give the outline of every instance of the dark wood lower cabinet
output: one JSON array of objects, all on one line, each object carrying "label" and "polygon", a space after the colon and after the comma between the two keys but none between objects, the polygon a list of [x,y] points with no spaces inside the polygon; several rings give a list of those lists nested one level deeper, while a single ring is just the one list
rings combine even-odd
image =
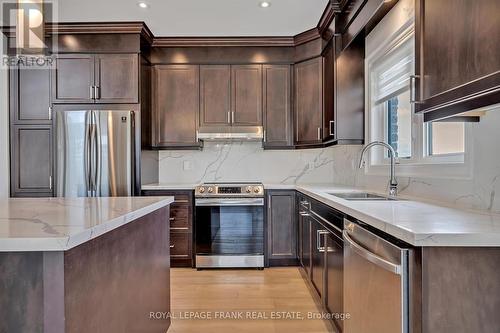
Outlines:
[{"label": "dark wood lower cabinet", "polygon": [[312,262],[311,267],[311,279],[312,283],[320,297],[323,298],[324,284],[323,286],[324,280],[325,259],[324,252],[324,235],[326,231],[322,224],[318,222],[318,220],[311,216],[310,218],[311,222],[311,258]]},{"label": "dark wood lower cabinet", "polygon": [[175,200],[170,206],[170,214],[169,218],[170,226],[170,253],[171,267],[194,267],[193,251],[193,228],[194,196],[193,190],[178,190],[174,191],[166,190],[144,190],[141,195],[148,196],[174,196]]},{"label": "dark wood lower cabinet", "polygon": [[15,125],[11,127],[11,161],[10,165],[11,171],[11,197],[34,197],[53,196],[52,182],[53,172],[52,135],[52,127],[49,125]]},{"label": "dark wood lower cabinet", "polygon": [[342,320],[343,310],[343,243],[341,231],[343,222],[343,215],[339,212],[302,194],[297,194],[299,228],[298,233],[299,253],[299,260],[306,276],[322,303],[325,312],[330,314],[333,324],[338,332],[342,332],[343,326]]},{"label": "dark wood lower cabinet", "polygon": [[268,206],[267,215],[267,260],[269,266],[298,265],[297,246],[297,228],[295,208],[295,191],[272,190],[267,192],[267,202]]}]

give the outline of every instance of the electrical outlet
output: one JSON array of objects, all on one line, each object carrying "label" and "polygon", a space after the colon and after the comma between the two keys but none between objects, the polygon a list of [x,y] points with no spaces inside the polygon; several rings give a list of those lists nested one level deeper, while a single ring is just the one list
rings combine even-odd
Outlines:
[{"label": "electrical outlet", "polygon": [[188,171],[193,169],[191,161],[187,160],[183,161],[183,169],[184,171]]}]

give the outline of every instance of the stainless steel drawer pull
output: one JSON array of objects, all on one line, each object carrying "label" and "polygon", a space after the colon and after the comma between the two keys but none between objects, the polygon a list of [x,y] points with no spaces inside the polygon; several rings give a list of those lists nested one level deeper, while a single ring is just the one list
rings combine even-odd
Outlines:
[{"label": "stainless steel drawer pull", "polygon": [[171,249],[175,247],[175,244],[171,245],[170,246]]},{"label": "stainless steel drawer pull", "polygon": [[322,247],[321,242],[322,244],[321,239],[322,238],[321,236],[330,233],[326,230],[317,230],[317,250],[320,252],[325,252],[325,248],[324,244]]},{"label": "stainless steel drawer pull", "polygon": [[335,126],[334,127],[335,122],[332,120],[330,121],[329,122],[329,134],[330,136],[334,136],[335,132],[334,128]]},{"label": "stainless steel drawer pull", "polygon": [[360,256],[372,263],[386,270],[398,275],[402,275],[402,266],[392,263],[377,255],[369,251],[351,239],[346,230],[343,230],[343,236],[344,240],[347,244],[350,247]]},{"label": "stainless steel drawer pull", "polygon": [[169,220],[171,221],[175,221],[175,217],[170,217]]}]

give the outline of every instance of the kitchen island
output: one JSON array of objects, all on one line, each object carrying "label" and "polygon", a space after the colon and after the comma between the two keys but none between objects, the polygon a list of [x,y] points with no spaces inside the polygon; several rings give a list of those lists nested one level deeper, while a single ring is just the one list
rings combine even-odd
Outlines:
[{"label": "kitchen island", "polygon": [[0,203],[0,332],[41,332],[60,333],[83,332],[166,332],[171,321],[167,318],[151,318],[150,313],[166,313],[170,310],[169,292],[169,206],[174,200],[169,197],[117,197],[113,198],[65,198],[3,199]]}]

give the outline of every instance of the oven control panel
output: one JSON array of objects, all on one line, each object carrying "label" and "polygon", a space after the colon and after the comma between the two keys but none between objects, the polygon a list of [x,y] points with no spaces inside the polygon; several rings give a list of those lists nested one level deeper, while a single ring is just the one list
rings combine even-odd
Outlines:
[{"label": "oven control panel", "polygon": [[264,188],[262,184],[239,184],[235,185],[231,184],[202,184],[204,185],[197,186],[195,190],[195,196],[202,197],[210,197],[214,196],[221,197],[264,197]]}]

